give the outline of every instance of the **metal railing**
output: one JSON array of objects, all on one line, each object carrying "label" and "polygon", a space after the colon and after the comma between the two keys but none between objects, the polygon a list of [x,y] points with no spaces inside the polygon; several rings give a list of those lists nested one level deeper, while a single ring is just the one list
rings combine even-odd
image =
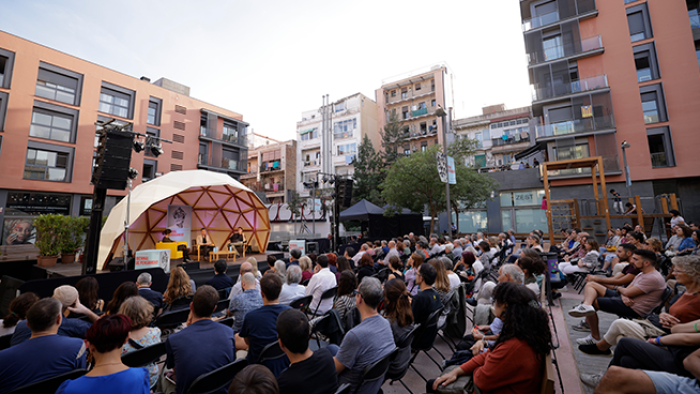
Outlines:
[{"label": "metal railing", "polygon": [[540,125],[535,125],[536,137],[539,138],[564,135],[589,132],[614,128],[615,124],[613,116],[609,115],[610,116],[590,117],[588,118],[550,124]]},{"label": "metal railing", "polygon": [[667,156],[665,152],[660,152],[656,153],[651,153],[651,158],[652,166],[653,168],[660,167],[667,167],[668,163]]},{"label": "metal railing", "polygon": [[530,141],[530,139],[529,134],[527,137],[523,138],[520,137],[520,133],[519,133],[515,135],[511,135],[507,136],[507,139],[499,138],[493,138],[491,139],[493,147],[497,146],[501,146],[520,143],[522,142],[526,142]]},{"label": "metal railing", "polygon": [[577,55],[603,48],[602,39],[600,35],[589,37],[578,42],[544,47],[539,51],[526,54],[528,62],[528,64],[532,65],[554,60],[565,57]]},{"label": "metal railing", "polygon": [[700,28],[700,13],[698,9],[692,9],[688,11],[691,26],[691,30],[692,29]]},{"label": "metal railing", "polygon": [[559,15],[558,10],[550,13],[537,16],[523,22],[522,25],[522,31],[524,32],[547,25],[555,22],[559,20]]},{"label": "metal railing", "polygon": [[572,81],[569,83],[560,83],[550,87],[535,89],[533,85],[531,85],[533,90],[532,97],[533,101],[538,101],[566,95],[600,89],[609,87],[606,73],[604,74]]}]

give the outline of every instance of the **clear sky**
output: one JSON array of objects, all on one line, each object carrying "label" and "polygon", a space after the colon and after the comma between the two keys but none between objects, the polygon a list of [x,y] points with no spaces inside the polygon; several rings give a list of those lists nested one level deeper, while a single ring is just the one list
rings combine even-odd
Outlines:
[{"label": "clear sky", "polygon": [[368,0],[338,1],[297,0],[218,1],[148,0],[68,0],[62,1],[0,0],[0,29],[24,38],[135,77],[148,76],[153,81],[163,76],[189,86],[193,97],[241,113],[256,133],[283,140],[295,138],[296,122],[301,120],[301,112],[322,106],[322,95],[329,94],[332,101],[359,92],[373,99],[383,79],[445,61],[454,75],[455,118],[479,115],[483,106],[504,103],[509,108],[529,105],[531,101],[518,0],[456,0],[450,1]]}]

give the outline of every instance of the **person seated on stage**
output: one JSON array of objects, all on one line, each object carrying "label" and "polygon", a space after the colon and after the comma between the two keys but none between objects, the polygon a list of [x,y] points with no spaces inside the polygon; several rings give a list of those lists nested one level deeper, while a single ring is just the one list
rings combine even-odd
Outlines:
[{"label": "person seated on stage", "polygon": [[255,271],[253,266],[250,262],[246,261],[241,264],[239,269],[240,273],[239,275],[238,282],[233,286],[229,295],[229,300],[234,296],[243,293],[242,282],[243,275],[246,273],[251,273],[256,278],[256,282],[255,286],[256,290],[260,291],[260,286],[259,279],[255,275]]},{"label": "person seated on stage", "polygon": [[215,245],[213,241],[206,228],[202,228],[199,234],[196,239],[196,245],[200,245],[199,248],[199,254],[206,260],[208,259],[210,252],[214,250]]},{"label": "person seated on stage", "polygon": [[244,247],[246,240],[242,227],[238,227],[236,230],[227,241],[224,247],[230,249],[231,247],[235,247],[239,254],[242,255]]},{"label": "person seated on stage", "polygon": [[215,276],[210,279],[206,284],[212,286],[217,290],[228,289],[232,288],[234,284],[232,279],[226,274],[228,266],[226,260],[222,259],[218,259],[214,264]]},{"label": "person seated on stage", "polygon": [[303,392],[309,394],[322,394],[335,392],[338,382],[332,354],[327,347],[314,351],[308,348],[310,327],[308,319],[303,312],[293,309],[283,311],[278,317],[276,324],[280,346],[289,359],[291,364],[285,371],[280,374],[277,380],[281,394],[294,394]]},{"label": "person seated on stage", "polygon": [[163,294],[157,291],[150,288],[152,284],[152,277],[150,273],[144,272],[139,275],[137,279],[136,283],[138,287],[138,294],[142,297],[148,301],[156,308],[156,312],[163,307]]},{"label": "person seated on stage", "polygon": [[296,265],[292,265],[287,269],[286,276],[286,283],[284,283],[279,297],[279,303],[283,305],[288,305],[295,300],[305,296],[305,286],[298,284],[301,282],[302,276],[301,268]]},{"label": "person seated on stage", "polygon": [[182,267],[176,267],[171,270],[170,277],[166,291],[164,295],[164,303],[166,304],[163,309],[165,311],[177,310],[187,308],[192,301],[193,297],[193,292],[189,276]]},{"label": "person seated on stage", "polygon": [[[186,262],[191,262],[192,260],[190,259],[189,252],[187,245],[178,245],[177,250],[182,252],[183,256],[183,261]],[[163,232],[163,237],[161,241],[161,242],[166,243],[172,243],[176,242],[169,237],[172,232],[173,231],[169,229],[165,229]]]},{"label": "person seated on stage", "polygon": [[84,342],[80,339],[57,335],[64,318],[61,313],[62,307],[60,300],[52,298],[45,298],[34,303],[27,313],[27,320],[20,322],[28,325],[30,332],[30,339],[16,346],[0,351],[0,392],[4,393],[24,385],[82,368],[86,367],[86,350]]},{"label": "person seated on stage", "polygon": [[[71,286],[65,285],[54,289],[53,298],[58,300],[62,305],[63,318],[58,329],[58,335],[83,339],[90,325],[100,317],[80,303],[77,290]],[[28,340],[32,334],[26,320],[17,323],[15,330],[11,339],[11,346],[15,346]],[[89,322],[76,318],[66,318],[71,312],[85,315],[91,320]]]}]

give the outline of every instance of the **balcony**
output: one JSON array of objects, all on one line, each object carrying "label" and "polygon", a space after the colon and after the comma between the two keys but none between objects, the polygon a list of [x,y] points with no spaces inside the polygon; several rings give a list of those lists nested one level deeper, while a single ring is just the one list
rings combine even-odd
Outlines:
[{"label": "balcony", "polygon": [[651,153],[651,156],[652,168],[667,167],[669,166],[666,154],[665,152],[661,152],[657,153]]},{"label": "balcony", "polygon": [[[529,19],[524,20],[522,24],[522,31],[525,32],[543,27],[565,20],[576,18],[582,19],[595,16],[599,13],[594,0],[557,0],[557,6],[558,10],[545,14],[535,16]],[[529,16],[530,12],[530,4],[526,4],[527,10],[523,16]]]},{"label": "balcony", "polygon": [[217,136],[215,130],[200,125],[200,139],[223,142],[229,144],[233,144],[244,147],[247,147],[248,141],[247,135],[243,134],[223,134],[220,139]]},{"label": "balcony", "polygon": [[[284,169],[281,165],[281,161],[278,160],[278,161],[262,163],[260,167],[260,173],[262,174],[280,171],[284,171]],[[275,163],[277,164],[275,167]]]},{"label": "balcony", "polygon": [[522,31],[525,32],[544,26],[554,23],[560,20],[558,10],[553,12],[542,15],[526,20],[522,23]]},{"label": "balcony", "polygon": [[201,166],[216,169],[222,169],[239,172],[243,173],[247,167],[247,163],[240,160],[231,159],[223,157],[218,160],[207,154],[199,154],[198,159],[198,165]]},{"label": "balcony", "polygon": [[417,116],[427,115],[428,111],[427,112],[427,108],[421,108],[417,110],[414,110],[411,112],[413,117],[419,117]]},{"label": "balcony", "polygon": [[303,162],[303,167],[310,167],[317,166],[320,164],[320,160],[310,160],[312,161],[307,161]]},{"label": "balcony", "polygon": [[613,115],[593,117],[543,125],[535,125],[536,137],[539,138],[555,137],[564,135],[588,133],[599,131],[614,129],[615,125]]},{"label": "balcony", "polygon": [[609,87],[606,73],[604,74],[587,78],[576,80],[569,83],[555,83],[554,86],[536,89],[531,84],[533,91],[532,98],[533,102],[542,101],[558,97],[605,88]]},{"label": "balcony", "polygon": [[266,194],[283,193],[285,189],[284,186],[284,180],[283,178],[281,182],[273,183],[264,183],[263,186],[263,190]]},{"label": "balcony", "polygon": [[506,139],[500,138],[491,138],[492,143],[492,147],[503,146],[521,143],[524,142],[529,142],[530,138],[529,133],[524,139],[521,135],[521,132],[514,135],[508,135]]},{"label": "balcony", "polygon": [[581,58],[594,55],[604,51],[601,35],[597,35],[576,42],[563,44],[556,44],[552,45],[548,44],[540,50],[526,54],[529,66],[564,58],[570,59]]}]

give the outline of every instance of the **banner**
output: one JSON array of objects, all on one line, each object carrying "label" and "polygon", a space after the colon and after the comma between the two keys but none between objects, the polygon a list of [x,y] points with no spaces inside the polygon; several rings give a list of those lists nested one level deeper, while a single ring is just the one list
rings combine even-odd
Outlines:
[{"label": "banner", "polygon": [[448,176],[449,184],[456,184],[456,169],[454,159],[455,158],[447,156],[447,164]]},{"label": "banner", "polygon": [[305,240],[290,240],[289,243],[289,249],[290,251],[295,248],[300,249],[301,251],[301,255],[304,256],[305,254]]},{"label": "banner", "polygon": [[437,167],[440,179],[442,182],[446,183],[448,182],[447,167],[446,155],[445,155],[441,152],[436,152]]},{"label": "banner", "polygon": [[176,242],[187,242],[188,246],[192,246],[191,241],[192,207],[185,205],[168,205],[167,222],[167,228],[172,231],[170,238]]},{"label": "banner", "polygon": [[170,249],[154,249],[152,250],[147,250],[137,251],[135,254],[135,270],[161,267],[166,273],[170,271]]}]

